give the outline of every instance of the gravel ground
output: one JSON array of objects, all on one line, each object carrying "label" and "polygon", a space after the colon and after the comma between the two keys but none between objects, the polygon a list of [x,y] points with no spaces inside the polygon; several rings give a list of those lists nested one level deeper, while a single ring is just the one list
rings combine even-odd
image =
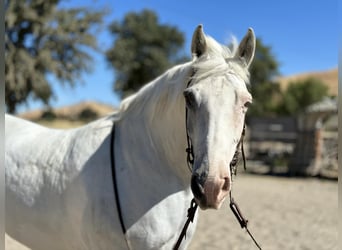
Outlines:
[{"label": "gravel ground", "polygon": [[[338,232],[337,228],[338,220],[337,214],[338,192],[338,181],[329,181],[312,178],[289,178],[258,175],[240,174],[235,178],[233,189],[233,196],[237,202],[243,214],[249,221],[249,228],[264,250],[337,250]],[[213,250],[217,249],[236,250],[253,250],[257,248],[244,230],[242,230],[230,210],[227,201],[218,211],[212,210],[200,211],[197,230],[189,249],[194,250]],[[6,250],[27,250],[23,246],[6,236]]]}]

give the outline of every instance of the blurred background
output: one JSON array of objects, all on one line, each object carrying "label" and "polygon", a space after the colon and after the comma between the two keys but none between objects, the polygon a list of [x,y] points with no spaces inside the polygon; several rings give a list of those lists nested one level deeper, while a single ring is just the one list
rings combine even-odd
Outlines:
[{"label": "blurred background", "polygon": [[[6,111],[46,126],[57,128],[68,128],[80,126],[116,110],[123,98],[133,93],[172,66],[190,60],[190,45],[193,32],[197,24],[203,24],[205,33],[224,44],[229,44],[234,36],[239,41],[250,26],[254,29],[257,39],[256,55],[251,68],[251,91],[254,100],[247,114],[247,133],[245,145],[248,162],[247,173],[240,176],[240,195],[247,208],[251,198],[243,187],[260,191],[260,197],[254,201],[259,203],[267,193],[279,198],[279,207],[274,208],[275,200],[268,200],[260,210],[264,211],[266,207],[278,216],[285,207],[290,216],[304,206],[313,206],[318,209],[303,217],[305,228],[310,225],[314,235],[320,231],[330,243],[317,248],[306,233],[302,234],[294,229],[295,222],[287,224],[279,234],[282,240],[269,243],[268,249],[337,249],[337,227],[334,222],[334,216],[337,212],[337,190],[338,168],[337,155],[338,125],[337,112],[338,78],[337,62],[338,52],[337,1],[234,1],[179,1],[135,0],[117,1],[95,0],[5,0],[5,93]],[[243,246],[246,236],[236,236],[240,241],[233,244],[227,235],[227,247],[234,249],[253,249],[249,245]],[[207,230],[206,222],[220,218],[209,212],[203,224],[199,224],[200,232]],[[220,249],[204,242],[200,246],[192,245],[192,249]],[[289,246],[280,242],[289,242],[294,237],[303,244]],[[281,200],[286,190],[299,196]],[[260,218],[266,228],[275,222]],[[330,197],[317,203],[315,197],[319,196]],[[254,215],[256,210],[251,210],[250,214]],[[287,207],[290,202],[293,206]]]}]

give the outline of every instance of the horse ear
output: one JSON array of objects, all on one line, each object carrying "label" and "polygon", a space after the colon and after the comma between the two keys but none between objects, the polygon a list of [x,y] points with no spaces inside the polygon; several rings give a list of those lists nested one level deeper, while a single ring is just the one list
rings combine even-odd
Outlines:
[{"label": "horse ear", "polygon": [[197,58],[204,54],[207,50],[207,47],[205,35],[203,31],[203,27],[202,25],[198,25],[198,26],[194,32],[192,39],[191,49],[192,55],[193,57],[197,57]]},{"label": "horse ear", "polygon": [[252,28],[249,28],[246,35],[245,36],[240,43],[237,51],[235,55],[235,57],[242,59],[246,64],[247,67],[249,67],[254,57],[256,44],[256,41],[254,32]]}]

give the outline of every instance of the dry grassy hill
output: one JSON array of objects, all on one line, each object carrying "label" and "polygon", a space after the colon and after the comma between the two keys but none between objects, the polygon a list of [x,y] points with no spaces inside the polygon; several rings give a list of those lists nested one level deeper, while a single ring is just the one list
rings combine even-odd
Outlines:
[{"label": "dry grassy hill", "polygon": [[338,70],[336,67],[335,69],[327,70],[328,71],[311,72],[303,73],[289,76],[279,77],[279,78],[275,80],[280,83],[280,86],[282,90],[286,89],[289,83],[291,82],[295,82],[303,80],[309,78],[314,78],[319,80],[326,84],[328,87],[329,95],[336,96],[338,95]]},{"label": "dry grassy hill", "polygon": [[25,113],[19,114],[19,117],[36,122],[43,125],[50,127],[59,128],[64,128],[77,127],[82,125],[92,120],[102,117],[111,113],[117,109],[109,105],[101,103],[90,101],[85,101],[73,105],[47,110],[38,110],[30,111]]}]

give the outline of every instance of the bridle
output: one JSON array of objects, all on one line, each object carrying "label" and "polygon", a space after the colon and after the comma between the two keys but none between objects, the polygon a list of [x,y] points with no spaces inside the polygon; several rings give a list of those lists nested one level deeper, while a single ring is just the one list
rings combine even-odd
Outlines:
[{"label": "bridle", "polygon": [[[244,170],[246,170],[246,163],[244,149],[243,142],[245,134],[245,124],[244,122],[242,133],[232,160],[230,163],[230,169],[231,177],[237,174],[237,168],[239,157],[239,148],[241,148]],[[188,167],[191,173],[192,173],[192,169],[194,162],[194,154],[192,142],[189,132],[188,125],[188,108],[186,104],[185,106],[185,125],[186,131],[187,145],[186,150],[187,156],[186,158]],[[194,69],[188,82],[187,83],[186,88],[190,88],[189,87],[196,72]]]},{"label": "bridle", "polygon": [[[116,205],[118,211],[118,215],[122,231],[125,236],[126,232],[126,228],[123,219],[116,178],[115,156],[114,151],[115,129],[115,121],[112,127],[111,135],[110,148],[110,152],[111,168],[114,193]],[[244,168],[246,171],[246,163],[243,144],[243,140],[245,135],[245,125],[244,123],[242,134],[239,142],[236,148],[232,161],[230,162],[230,166],[231,180],[233,180],[232,177],[237,174],[237,168],[239,157],[240,148],[241,149]],[[240,224],[241,228],[245,228],[257,247],[261,250],[261,248],[252,235],[247,227],[248,220],[244,218],[238,206],[232,197],[232,193],[230,189],[229,197],[230,195],[230,208]],[[194,198],[191,201],[190,206],[188,210],[187,219],[176,243],[172,249],[178,249],[183,239],[186,235],[186,231],[191,221],[192,223],[198,206]],[[189,134],[187,122],[188,120],[188,109],[185,104],[185,123],[187,142],[187,146],[186,151],[187,155],[186,160],[189,169],[191,173],[194,162],[194,154],[192,142],[191,138]],[[187,84],[187,89],[190,85],[195,71],[193,71],[192,75],[189,80]],[[125,237],[126,244],[128,249],[130,249],[127,237]]]},{"label": "bridle", "polygon": [[[243,143],[245,135],[245,124],[244,122],[242,133],[238,144],[232,160],[230,163],[230,168],[231,180],[233,180],[233,175],[237,176],[237,168],[239,160],[240,151],[241,151],[243,162],[244,170],[246,170],[246,160],[245,156]],[[232,189],[229,193],[230,199],[230,208],[238,221],[242,229],[245,228],[257,247],[261,250],[261,248],[249,230],[247,226],[248,220],[244,218],[237,204],[234,200],[232,196]],[[190,222],[193,222],[196,211],[198,206],[194,198],[191,201],[187,216],[188,219],[185,223],[177,241],[173,248],[174,250],[178,249],[182,241],[186,236],[186,232]],[[193,147],[191,138],[189,134],[188,125],[188,108],[185,104],[185,123],[187,142],[187,146],[186,150],[187,156],[186,158],[188,167],[192,174],[192,170],[195,156],[194,155]],[[194,70],[187,84],[187,89],[190,85],[193,77],[196,72]]]},{"label": "bridle", "polygon": [[[192,169],[194,162],[194,155],[192,141],[190,137],[188,128],[187,124],[188,118],[188,109],[186,106],[185,111],[185,124],[186,128],[187,146],[186,151],[187,155],[186,159],[187,161],[187,165],[191,173],[192,173]],[[190,80],[187,86],[190,84],[191,80]]]},{"label": "bridle", "polygon": [[[244,150],[243,141],[245,134],[245,124],[244,122],[243,129],[238,145],[237,143],[237,147],[232,160],[230,163],[230,168],[231,178],[233,174],[236,175],[237,173],[237,168],[239,157],[239,148],[241,148],[244,170],[246,170],[246,163]],[[187,156],[186,158],[188,167],[191,173],[192,173],[192,167],[194,163],[194,154],[192,142],[191,138],[189,134],[188,123],[188,108],[185,104],[185,125],[186,131],[187,145],[186,150]],[[192,73],[192,74],[187,84],[186,88],[188,88],[191,84],[194,75],[195,75],[196,71],[194,69]]]}]

